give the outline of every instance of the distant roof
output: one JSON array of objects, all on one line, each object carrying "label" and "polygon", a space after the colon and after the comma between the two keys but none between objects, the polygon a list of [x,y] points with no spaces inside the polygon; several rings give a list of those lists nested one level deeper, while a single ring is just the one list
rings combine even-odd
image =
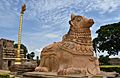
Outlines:
[{"label": "distant roof", "polygon": [[12,40],[1,38],[0,41],[3,40],[11,42],[15,42]]}]

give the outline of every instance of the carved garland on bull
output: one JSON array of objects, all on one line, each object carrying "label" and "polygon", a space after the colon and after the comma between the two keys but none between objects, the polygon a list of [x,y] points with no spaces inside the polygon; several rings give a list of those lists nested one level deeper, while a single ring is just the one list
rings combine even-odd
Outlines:
[{"label": "carved garland on bull", "polygon": [[[70,30],[69,30],[68,34],[64,35],[63,39],[63,43],[61,44],[61,48],[70,52],[74,54],[85,55],[93,55],[93,50],[92,46],[91,35],[90,28],[94,22],[93,21],[92,19],[86,20],[86,18],[82,16],[76,16],[72,14],[71,16],[71,20],[69,22],[70,26]],[[83,23],[87,21],[90,21],[84,24]],[[80,23],[80,24],[77,23],[81,22]],[[91,26],[90,24],[91,22]]]}]

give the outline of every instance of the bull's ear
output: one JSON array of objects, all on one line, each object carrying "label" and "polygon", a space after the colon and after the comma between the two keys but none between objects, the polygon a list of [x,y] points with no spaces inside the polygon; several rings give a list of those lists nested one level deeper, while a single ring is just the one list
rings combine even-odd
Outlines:
[{"label": "bull's ear", "polygon": [[72,12],[71,16],[71,20],[74,19],[75,16]]},{"label": "bull's ear", "polygon": [[73,21],[69,21],[70,26],[74,26],[74,25]]}]

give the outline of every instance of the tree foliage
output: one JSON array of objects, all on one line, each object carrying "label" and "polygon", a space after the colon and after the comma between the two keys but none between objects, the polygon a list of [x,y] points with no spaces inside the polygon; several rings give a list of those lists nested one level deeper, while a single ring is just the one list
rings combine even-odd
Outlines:
[{"label": "tree foliage", "polygon": [[36,59],[37,66],[39,66],[40,62],[39,56],[37,56]]},{"label": "tree foliage", "polygon": [[100,27],[100,29],[95,32],[99,35],[93,40],[93,44],[94,50],[100,52],[100,51],[103,52],[108,51],[106,52],[110,55],[118,55],[118,54],[120,50],[120,22],[117,23],[105,25]]},{"label": "tree foliage", "polygon": [[[25,50],[24,51],[24,58],[26,58],[26,53],[27,55],[28,51],[25,45],[21,44],[21,49]],[[14,44],[14,48],[18,48],[18,44]]]},{"label": "tree foliage", "polygon": [[30,54],[32,58],[32,60],[35,55],[34,51],[33,53],[32,51]]},{"label": "tree foliage", "polygon": [[29,59],[33,60],[33,58],[35,55],[35,53],[33,52],[27,54],[27,59]]},{"label": "tree foliage", "polygon": [[27,59],[31,59],[31,56],[28,52],[27,57]]},{"label": "tree foliage", "polygon": [[110,64],[109,61],[110,60],[109,56],[105,56],[101,55],[99,58],[99,61],[101,65],[109,65]]}]

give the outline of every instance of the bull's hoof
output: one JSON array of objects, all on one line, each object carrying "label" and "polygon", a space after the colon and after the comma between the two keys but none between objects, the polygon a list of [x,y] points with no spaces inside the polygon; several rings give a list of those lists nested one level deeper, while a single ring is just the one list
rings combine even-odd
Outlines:
[{"label": "bull's hoof", "polygon": [[69,67],[71,68],[63,69],[62,68],[58,70],[57,74],[59,75],[63,75],[74,74],[80,74],[81,72],[82,71],[78,68],[77,68]]},{"label": "bull's hoof", "polygon": [[60,68],[57,73],[59,75],[66,75],[67,74],[66,69]]},{"label": "bull's hoof", "polygon": [[44,67],[36,67],[35,70],[37,72],[48,72],[48,68]]},{"label": "bull's hoof", "polygon": [[57,73],[59,75],[63,75],[76,74],[82,74],[86,75],[87,73],[86,69],[84,68],[77,68],[71,67],[66,69],[60,68]]}]

